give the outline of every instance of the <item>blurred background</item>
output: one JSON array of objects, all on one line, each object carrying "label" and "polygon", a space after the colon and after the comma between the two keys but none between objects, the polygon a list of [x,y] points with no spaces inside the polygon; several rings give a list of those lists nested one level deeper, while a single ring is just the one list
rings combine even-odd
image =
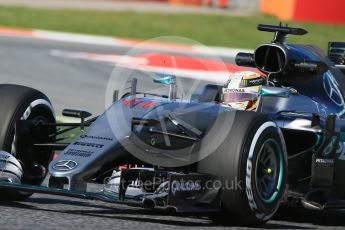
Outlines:
[{"label": "blurred background", "polygon": [[24,28],[30,28],[113,36],[125,38],[150,39],[158,36],[167,35],[183,36],[200,42],[206,45],[248,48],[254,48],[259,42],[269,38],[267,34],[258,34],[255,29],[258,23],[270,23],[277,24],[281,21],[292,26],[301,26],[311,33],[292,42],[306,42],[316,44],[325,50],[329,39],[341,40],[345,34],[345,16],[344,12],[345,6],[345,1],[341,0],[0,0],[0,25]]}]

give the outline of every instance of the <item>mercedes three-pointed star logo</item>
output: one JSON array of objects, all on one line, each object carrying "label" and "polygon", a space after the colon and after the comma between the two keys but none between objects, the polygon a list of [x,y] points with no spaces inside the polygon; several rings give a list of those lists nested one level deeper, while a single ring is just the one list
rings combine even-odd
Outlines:
[{"label": "mercedes three-pointed star logo", "polygon": [[75,161],[71,160],[61,160],[57,162],[53,165],[53,169],[54,169],[58,171],[68,171],[74,169],[77,165],[77,163]]},{"label": "mercedes three-pointed star logo", "polygon": [[326,92],[329,97],[333,102],[335,104],[338,106],[344,106],[344,100],[342,95],[337,85],[337,84],[333,78],[332,74],[330,72],[326,72],[324,76],[324,88]]}]

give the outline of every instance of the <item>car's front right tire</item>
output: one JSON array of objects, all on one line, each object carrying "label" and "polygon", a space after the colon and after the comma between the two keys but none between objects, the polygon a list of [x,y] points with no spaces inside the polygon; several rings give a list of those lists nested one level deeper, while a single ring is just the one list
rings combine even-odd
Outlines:
[{"label": "car's front right tire", "polygon": [[[42,123],[55,123],[55,117],[53,108],[47,96],[35,89],[18,85],[4,84],[0,84],[0,150],[3,150],[11,154],[20,162],[23,169],[23,174],[21,180],[22,183],[34,185],[40,185],[44,179],[47,170],[46,169],[52,157],[52,151],[48,149],[44,150],[30,150],[19,144],[15,137],[15,127],[23,120],[29,121],[35,124]],[[49,135],[55,133],[55,128],[49,129],[39,130],[34,133],[30,133],[22,137],[23,141],[29,145],[35,142],[45,142],[49,141]],[[0,191],[0,200],[22,200],[32,195],[30,193],[15,191]],[[35,164],[43,168],[41,172],[36,174],[29,172]]]}]

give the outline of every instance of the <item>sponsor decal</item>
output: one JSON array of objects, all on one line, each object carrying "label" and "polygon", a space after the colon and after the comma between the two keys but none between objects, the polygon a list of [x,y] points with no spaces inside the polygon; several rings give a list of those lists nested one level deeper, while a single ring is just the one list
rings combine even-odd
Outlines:
[{"label": "sponsor decal", "polygon": [[344,100],[340,90],[339,90],[337,82],[334,79],[330,71],[329,71],[324,74],[323,82],[324,88],[326,93],[333,103],[340,107],[344,107]]},{"label": "sponsor decal", "polygon": [[90,151],[79,150],[75,149],[68,149],[70,150],[66,150],[68,151],[64,153],[64,155],[68,155],[80,157],[88,157],[92,155],[94,153]]},{"label": "sponsor decal", "polygon": [[248,87],[252,86],[263,85],[267,82],[266,81],[264,78],[261,77],[259,78],[254,79],[246,80],[247,82],[246,86]]},{"label": "sponsor decal", "polygon": [[104,145],[102,144],[91,143],[85,142],[74,142],[73,145],[84,146],[94,148],[103,148]]},{"label": "sponsor decal", "polygon": [[53,169],[55,169],[57,171],[68,171],[73,169],[76,168],[77,164],[75,161],[71,160],[61,160],[57,162],[53,165]]},{"label": "sponsor decal", "polygon": [[[333,148],[336,144],[337,140],[337,137],[335,136],[333,136],[330,142],[324,149],[323,153],[324,155],[328,155],[332,152]],[[339,149],[339,146],[338,147]]]},{"label": "sponsor decal", "polygon": [[132,100],[122,100],[121,103],[122,104],[126,106],[134,106],[138,105],[142,107],[143,108],[148,108],[153,107],[158,103],[154,101],[142,101],[139,99],[134,99]]},{"label": "sponsor decal", "polygon": [[94,136],[83,134],[85,135],[82,135],[79,137],[84,139],[85,138],[91,139],[102,140],[113,141],[113,139],[108,137]]},{"label": "sponsor decal", "polygon": [[338,149],[337,147],[336,153],[340,155],[339,156],[338,159],[341,160],[345,160],[345,142],[339,142]]},{"label": "sponsor decal", "polygon": [[156,140],[155,136],[151,136],[150,142],[151,146],[155,146],[156,144]]},{"label": "sponsor decal", "polygon": [[138,105],[142,106],[144,108],[149,108],[154,106],[158,103],[154,101],[146,101],[148,102],[143,102]]},{"label": "sponsor decal", "polygon": [[334,163],[334,159],[324,159],[318,158],[314,161],[316,161],[316,163],[325,164],[333,164]]},{"label": "sponsor decal", "polygon": [[178,181],[175,180],[171,182],[171,191],[174,197],[175,195],[176,197],[176,193],[179,192],[193,191],[196,192],[201,190],[202,189],[201,182],[199,181],[191,181],[193,180],[183,181],[184,180]]},{"label": "sponsor decal", "polygon": [[242,88],[236,88],[238,89],[234,88],[223,88],[223,93],[238,92],[243,93],[246,91]]},{"label": "sponsor decal", "polygon": [[139,99],[134,99],[132,100],[122,100],[121,103],[122,104],[126,106],[131,106],[132,104],[132,106],[136,105],[142,101]]},{"label": "sponsor decal", "polygon": [[343,147],[344,143],[345,142],[339,142],[338,146],[336,150],[336,153],[339,154],[343,153],[343,151],[344,145]]},{"label": "sponsor decal", "polygon": [[252,185],[251,187],[252,177],[251,179],[252,173],[252,159],[251,157],[247,159],[246,176],[246,192],[249,204],[249,205],[253,211],[254,210],[258,209],[255,201],[253,196]]}]

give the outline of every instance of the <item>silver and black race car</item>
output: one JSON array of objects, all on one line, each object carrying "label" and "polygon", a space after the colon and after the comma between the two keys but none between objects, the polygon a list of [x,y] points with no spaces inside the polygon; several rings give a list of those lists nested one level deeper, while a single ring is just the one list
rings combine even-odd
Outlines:
[{"label": "silver and black race car", "polygon": [[[91,114],[85,111],[66,109],[62,115],[81,119],[76,123],[57,123],[50,100],[42,93],[34,89],[17,85],[0,85],[0,200],[21,200],[27,198],[33,193],[42,193],[74,197],[184,213],[197,213],[210,216],[214,221],[245,225],[259,225],[270,219],[281,205],[303,206],[308,209],[343,208],[345,197],[345,104],[344,100],[345,80],[343,70],[345,44],[338,42],[330,43],[328,56],[315,46],[287,44],[287,35],[302,35],[306,33],[304,29],[281,26],[259,25],[258,30],[275,33],[272,42],[258,46],[253,53],[238,53],[236,63],[241,66],[253,67],[267,75],[268,81],[259,92],[259,101],[256,111],[238,111],[222,103],[222,84],[205,84],[200,91],[187,97],[178,93],[175,76],[165,75],[154,78],[152,84],[160,85],[159,90],[167,88],[167,93],[142,90],[141,78],[131,77],[127,93],[115,89],[114,103],[99,116],[90,119]],[[65,134],[74,129],[81,129],[79,136],[68,142]],[[100,191],[90,191],[89,184],[100,184]],[[55,152],[59,155],[52,159]],[[46,178],[46,185],[41,185]]]}]

